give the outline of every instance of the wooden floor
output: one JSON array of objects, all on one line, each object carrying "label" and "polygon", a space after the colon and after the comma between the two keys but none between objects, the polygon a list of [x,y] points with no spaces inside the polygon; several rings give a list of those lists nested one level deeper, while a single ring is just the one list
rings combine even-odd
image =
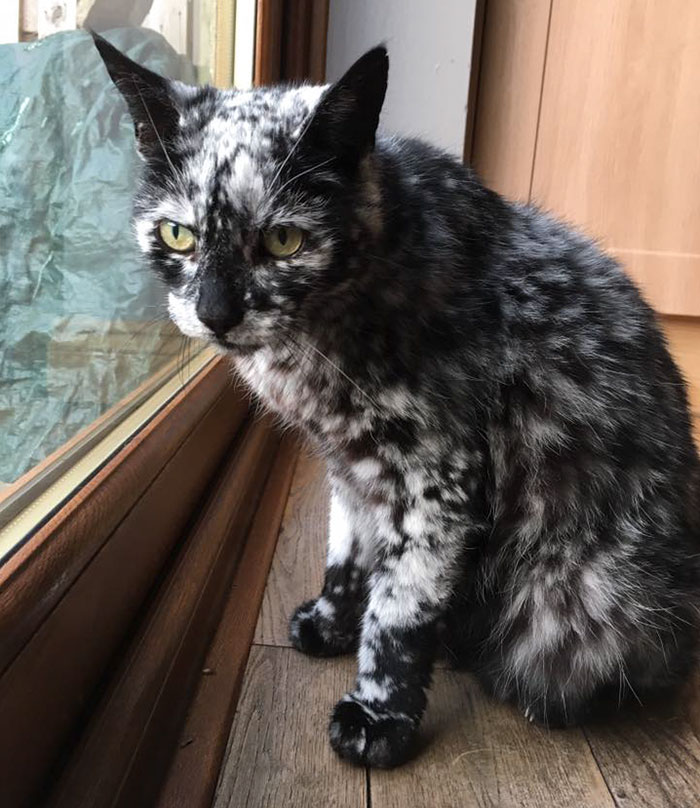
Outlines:
[{"label": "wooden floor", "polygon": [[425,748],[415,761],[393,771],[365,771],[339,761],[329,747],[326,728],[332,706],[354,682],[354,659],[308,660],[289,647],[286,622],[294,606],[321,590],[329,492],[320,462],[302,455],[298,462],[244,680],[216,792],[215,808],[468,808],[487,806],[509,808],[614,808],[695,808],[700,805],[700,742],[679,712],[657,709],[629,713],[610,726],[548,732],[525,721],[514,709],[490,701],[468,675],[439,668],[436,673],[423,729]]}]

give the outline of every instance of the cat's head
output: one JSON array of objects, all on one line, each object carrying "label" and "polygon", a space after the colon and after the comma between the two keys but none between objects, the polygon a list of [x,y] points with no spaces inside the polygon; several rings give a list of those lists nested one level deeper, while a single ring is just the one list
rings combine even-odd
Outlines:
[{"label": "cat's head", "polygon": [[190,87],[162,77],[136,64],[96,34],[94,40],[108,71],[126,101],[135,125],[138,149],[146,164],[136,197],[135,223],[138,240],[153,268],[167,284],[170,316],[183,332],[234,350],[248,351],[269,343],[297,325],[307,300],[343,282],[344,253],[361,226],[367,158],[374,149],[376,127],[387,87],[388,58],[383,46],[362,56],[338,82],[328,87],[312,86],[260,88],[242,91]]}]

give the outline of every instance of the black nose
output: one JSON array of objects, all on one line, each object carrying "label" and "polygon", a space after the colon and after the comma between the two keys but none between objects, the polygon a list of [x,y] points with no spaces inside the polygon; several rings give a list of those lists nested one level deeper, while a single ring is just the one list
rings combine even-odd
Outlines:
[{"label": "black nose", "polygon": [[201,322],[214,333],[218,337],[225,335],[230,330],[241,322],[242,316],[236,315],[235,319],[227,311],[220,314],[210,313],[203,314],[198,310],[198,316]]},{"label": "black nose", "polygon": [[244,313],[242,305],[241,296],[234,290],[222,283],[210,282],[202,285],[196,307],[196,312],[199,320],[217,336],[222,336],[242,321]]}]

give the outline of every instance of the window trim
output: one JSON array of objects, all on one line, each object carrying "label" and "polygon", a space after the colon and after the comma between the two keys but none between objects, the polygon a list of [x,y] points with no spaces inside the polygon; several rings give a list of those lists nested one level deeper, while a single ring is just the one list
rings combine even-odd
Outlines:
[{"label": "window trim", "polygon": [[[7,804],[33,804],[47,794],[70,757],[80,766],[83,741],[110,703],[109,698],[147,635],[160,642],[164,635],[148,629],[158,617],[158,605],[166,598],[165,614],[177,614],[177,593],[191,585],[196,591],[188,615],[189,624],[180,646],[174,642],[175,655],[154,656],[152,643],[144,650],[152,685],[138,704],[138,719],[146,730],[136,746],[120,749],[120,766],[132,750],[123,782],[140,789],[140,771],[147,771],[149,789],[166,772],[178,726],[171,722],[163,744],[157,723],[189,706],[194,673],[201,673],[202,656],[229,593],[244,612],[237,641],[233,689],[227,694],[229,711],[234,708],[296,455],[285,437],[280,465],[270,422],[257,422],[242,391],[233,385],[227,360],[221,358],[211,361],[136,432],[0,566],[0,710],[8,732],[0,733],[0,779]],[[304,6],[307,23],[317,32],[304,35],[312,56],[304,55],[303,64],[313,71],[325,66],[325,24],[328,0],[313,0]],[[198,535],[225,549],[226,565],[203,566],[196,581],[190,579],[188,565],[181,563]],[[281,37],[271,49],[265,41],[265,29],[257,31],[256,52],[262,43],[286,71],[288,58]],[[293,4],[287,0],[258,0],[258,26],[267,6],[290,15]],[[220,507],[230,500],[231,486],[239,486],[237,519]],[[223,754],[226,727],[223,717],[216,726],[216,755]],[[204,782],[206,758],[193,773],[198,786],[210,792],[212,781]],[[123,681],[131,695],[145,684],[138,676]],[[243,452],[255,434],[260,451]],[[87,769],[86,788],[100,787]],[[266,61],[256,53],[256,83],[261,83],[257,68]],[[266,83],[289,77],[267,72]],[[250,527],[250,507],[261,504]],[[110,804],[129,806],[110,793]],[[324,77],[309,72],[308,77],[318,81]],[[109,758],[101,761],[109,773]]]},{"label": "window trim", "polygon": [[[154,805],[171,757],[178,747],[180,731],[201,678],[202,662],[228,599],[236,599],[235,633],[248,640],[234,657],[242,673],[252,637],[267,570],[261,556],[265,552],[269,568],[287,490],[276,483],[273,493],[278,514],[271,515],[267,490],[278,460],[279,434],[272,430],[268,419],[248,420],[209,495],[141,622],[139,631],[112,675],[109,691],[93,712],[76,749],[51,794],[51,804],[59,808],[71,808],[82,801],[98,805]],[[272,527],[261,546],[252,546],[261,536],[252,534],[260,510],[267,525]],[[242,562],[252,551],[260,562],[255,568]],[[292,477],[286,476],[287,489]]]},{"label": "window trim", "polygon": [[198,352],[184,364],[178,359],[173,359],[128,395],[0,493],[0,564],[2,564],[41,523],[47,514],[52,512],[75,491],[133,434],[139,429],[216,355],[210,348]]},{"label": "window trim", "polygon": [[227,361],[220,359],[211,362],[96,473],[93,477],[0,568],[0,710],[12,732],[0,733],[0,775],[7,804],[29,804],[61,755],[99,688],[100,679],[109,673],[109,664],[132,631],[135,620],[186,530],[239,431],[247,422],[249,406],[242,393],[232,385]]},{"label": "window trim", "polygon": [[[137,433],[119,450],[61,507],[0,566],[0,635],[4,638],[0,648],[0,676],[96,554],[212,406],[228,387],[229,379],[225,361],[221,359],[209,363]],[[238,395],[232,404],[232,416],[241,419],[247,410],[247,403]],[[216,451],[215,447],[202,446],[202,451]]]},{"label": "window trim", "polygon": [[325,82],[327,35],[329,12],[329,0],[307,0],[297,3],[286,0],[258,0],[254,73],[254,84],[263,85],[281,81],[293,81],[306,80],[318,83]]}]

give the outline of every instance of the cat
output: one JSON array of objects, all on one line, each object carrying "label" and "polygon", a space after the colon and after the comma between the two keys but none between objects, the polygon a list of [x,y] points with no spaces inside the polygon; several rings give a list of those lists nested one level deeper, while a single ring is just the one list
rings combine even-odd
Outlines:
[{"label": "cat", "polygon": [[144,70],[96,35],[96,46],[131,112],[144,168],[135,203],[136,236],[151,265],[167,286],[170,316],[185,334],[208,340],[230,357],[252,393],[285,422],[301,429],[327,461],[331,492],[327,566],[322,593],[296,610],[290,621],[290,641],[302,653],[326,657],[358,650],[356,686],[337,703],[330,720],[330,744],[340,756],[360,765],[394,767],[414,754],[434,661],[439,654],[472,671],[495,698],[516,703],[529,719],[553,727],[580,723],[610,690],[621,700],[679,684],[689,672],[696,655],[700,584],[700,477],[683,380],[671,358],[654,314],[619,265],[586,237],[532,206],[511,203],[482,185],[471,169],[423,142],[376,133],[388,79],[388,56],[383,46],[370,50],[331,86],[282,86],[242,91],[187,87]]}]

